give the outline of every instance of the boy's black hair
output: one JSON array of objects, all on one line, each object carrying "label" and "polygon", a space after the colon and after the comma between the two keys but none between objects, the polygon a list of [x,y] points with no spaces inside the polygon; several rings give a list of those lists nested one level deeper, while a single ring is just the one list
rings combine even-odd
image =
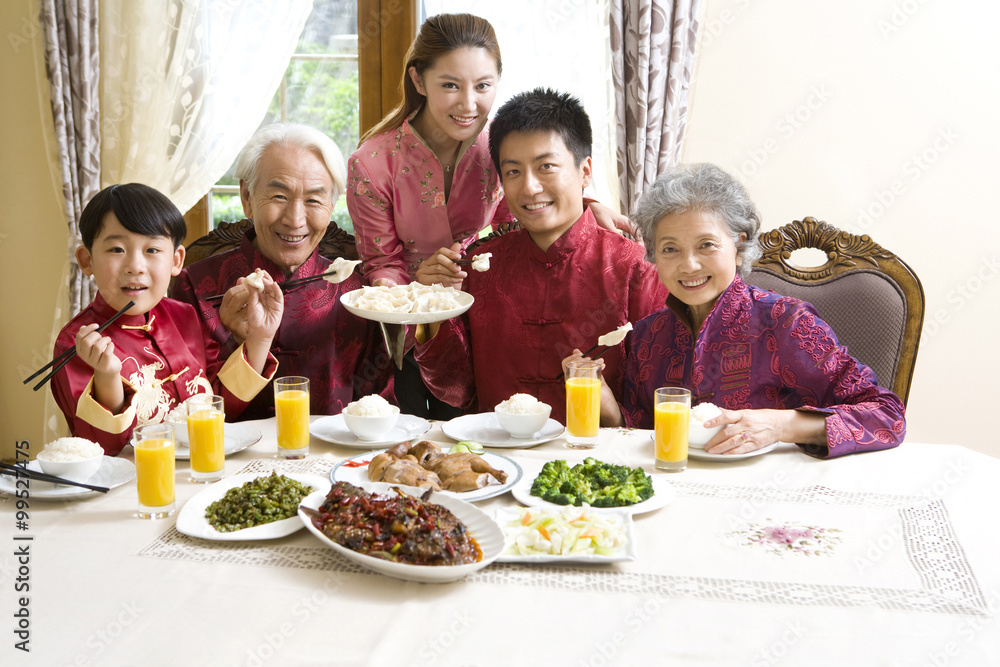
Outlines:
[{"label": "boy's black hair", "polygon": [[494,165],[500,174],[500,147],[504,138],[512,132],[555,132],[562,137],[567,147],[573,154],[576,166],[592,153],[592,131],[589,117],[578,99],[570,94],[539,87],[514,96],[501,107],[490,125],[489,134],[489,148]]},{"label": "boy's black hair", "polygon": [[81,215],[79,226],[83,244],[89,250],[102,229],[106,215],[112,212],[123,227],[128,231],[150,237],[162,236],[171,238],[176,251],[186,236],[186,224],[181,213],[168,197],[151,187],[138,183],[110,185],[95,195],[87,205]]}]

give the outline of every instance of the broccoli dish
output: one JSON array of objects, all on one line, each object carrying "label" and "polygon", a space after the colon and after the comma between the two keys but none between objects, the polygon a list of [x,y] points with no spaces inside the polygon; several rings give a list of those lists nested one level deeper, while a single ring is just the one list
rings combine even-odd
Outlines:
[{"label": "broccoli dish", "polygon": [[585,504],[595,507],[622,507],[642,502],[653,496],[652,478],[640,468],[631,469],[625,466],[610,464],[588,457],[580,464],[570,467],[565,460],[548,461],[532,484],[530,494],[555,504],[579,506]]}]

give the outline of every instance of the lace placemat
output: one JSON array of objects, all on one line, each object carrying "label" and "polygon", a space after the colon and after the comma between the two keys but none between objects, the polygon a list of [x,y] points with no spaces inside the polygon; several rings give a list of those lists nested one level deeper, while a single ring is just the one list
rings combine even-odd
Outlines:
[{"label": "lace placemat", "polygon": [[[674,482],[679,496],[723,498],[805,504],[882,507],[896,511],[901,529],[901,546],[920,583],[920,587],[894,587],[771,581],[636,572],[613,568],[594,569],[582,566],[537,566],[497,563],[469,576],[465,581],[490,585],[517,585],[663,598],[678,598],[801,606],[872,607],[890,610],[990,616],[985,598],[953,528],[944,502],[921,497],[859,492],[845,492],[821,486],[787,489]],[[138,553],[144,557],[242,565],[320,570],[367,576],[378,576],[324,547],[210,542],[185,536],[172,527]],[[328,475],[335,461],[321,458],[300,461],[254,460],[242,472],[269,472],[273,470]]]}]

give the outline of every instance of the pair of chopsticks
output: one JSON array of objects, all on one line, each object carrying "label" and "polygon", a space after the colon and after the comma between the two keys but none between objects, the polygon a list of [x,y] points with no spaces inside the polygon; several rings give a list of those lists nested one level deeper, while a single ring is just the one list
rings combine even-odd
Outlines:
[{"label": "pair of chopsticks", "polygon": [[[328,276],[337,273],[340,269],[335,269],[322,274],[300,279],[286,281],[282,283],[277,283],[284,293],[290,289],[299,287],[309,283],[316,282],[324,279]],[[224,298],[225,293],[206,297],[205,301],[209,302],[220,301]]]},{"label": "pair of chopsticks", "polygon": [[[76,354],[76,346],[73,345],[57,357],[24,380],[22,384],[26,384],[45,371],[49,368],[54,366],[56,367],[33,387],[33,391],[36,391],[43,386],[63,368]],[[96,331],[96,333],[101,333],[127,311],[135,305],[134,301],[129,301],[129,303],[103,324]]]},{"label": "pair of chopsticks", "polygon": [[[592,347],[582,354],[583,357],[588,357],[593,351],[599,347],[601,347],[601,343],[595,343]],[[609,349],[608,345],[603,347],[605,348],[592,358],[592,360],[599,358]],[[560,373],[555,380],[560,380],[564,378],[564,373]]]},{"label": "pair of chopsticks", "polygon": [[43,481],[55,484],[59,484],[80,487],[103,493],[107,493],[110,488],[97,486],[62,478],[37,471],[31,470],[25,467],[12,465],[0,462],[0,474],[16,477],[26,477],[31,480],[36,481]]}]

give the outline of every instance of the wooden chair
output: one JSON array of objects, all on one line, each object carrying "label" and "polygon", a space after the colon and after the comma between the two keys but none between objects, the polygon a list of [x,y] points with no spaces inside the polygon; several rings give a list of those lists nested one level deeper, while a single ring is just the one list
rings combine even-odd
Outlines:
[{"label": "wooden chair", "polygon": [[[761,234],[760,239],[764,254],[755,264],[748,283],[812,303],[855,358],[872,368],[880,384],[890,389],[906,403],[912,379],[924,315],[924,294],[920,281],[909,266],[894,254],[878,245],[867,235],[856,236],[811,217]],[[801,248],[816,248],[825,253],[827,261],[818,267],[800,267],[791,260],[792,252]]]},{"label": "wooden chair", "polygon": [[[185,267],[207,257],[238,247],[247,231],[253,227],[253,221],[246,219],[236,222],[221,222],[217,228],[197,239],[186,247]],[[319,253],[330,260],[340,257],[350,260],[357,260],[358,256],[354,237],[331,222],[324,237],[319,243]]]}]

